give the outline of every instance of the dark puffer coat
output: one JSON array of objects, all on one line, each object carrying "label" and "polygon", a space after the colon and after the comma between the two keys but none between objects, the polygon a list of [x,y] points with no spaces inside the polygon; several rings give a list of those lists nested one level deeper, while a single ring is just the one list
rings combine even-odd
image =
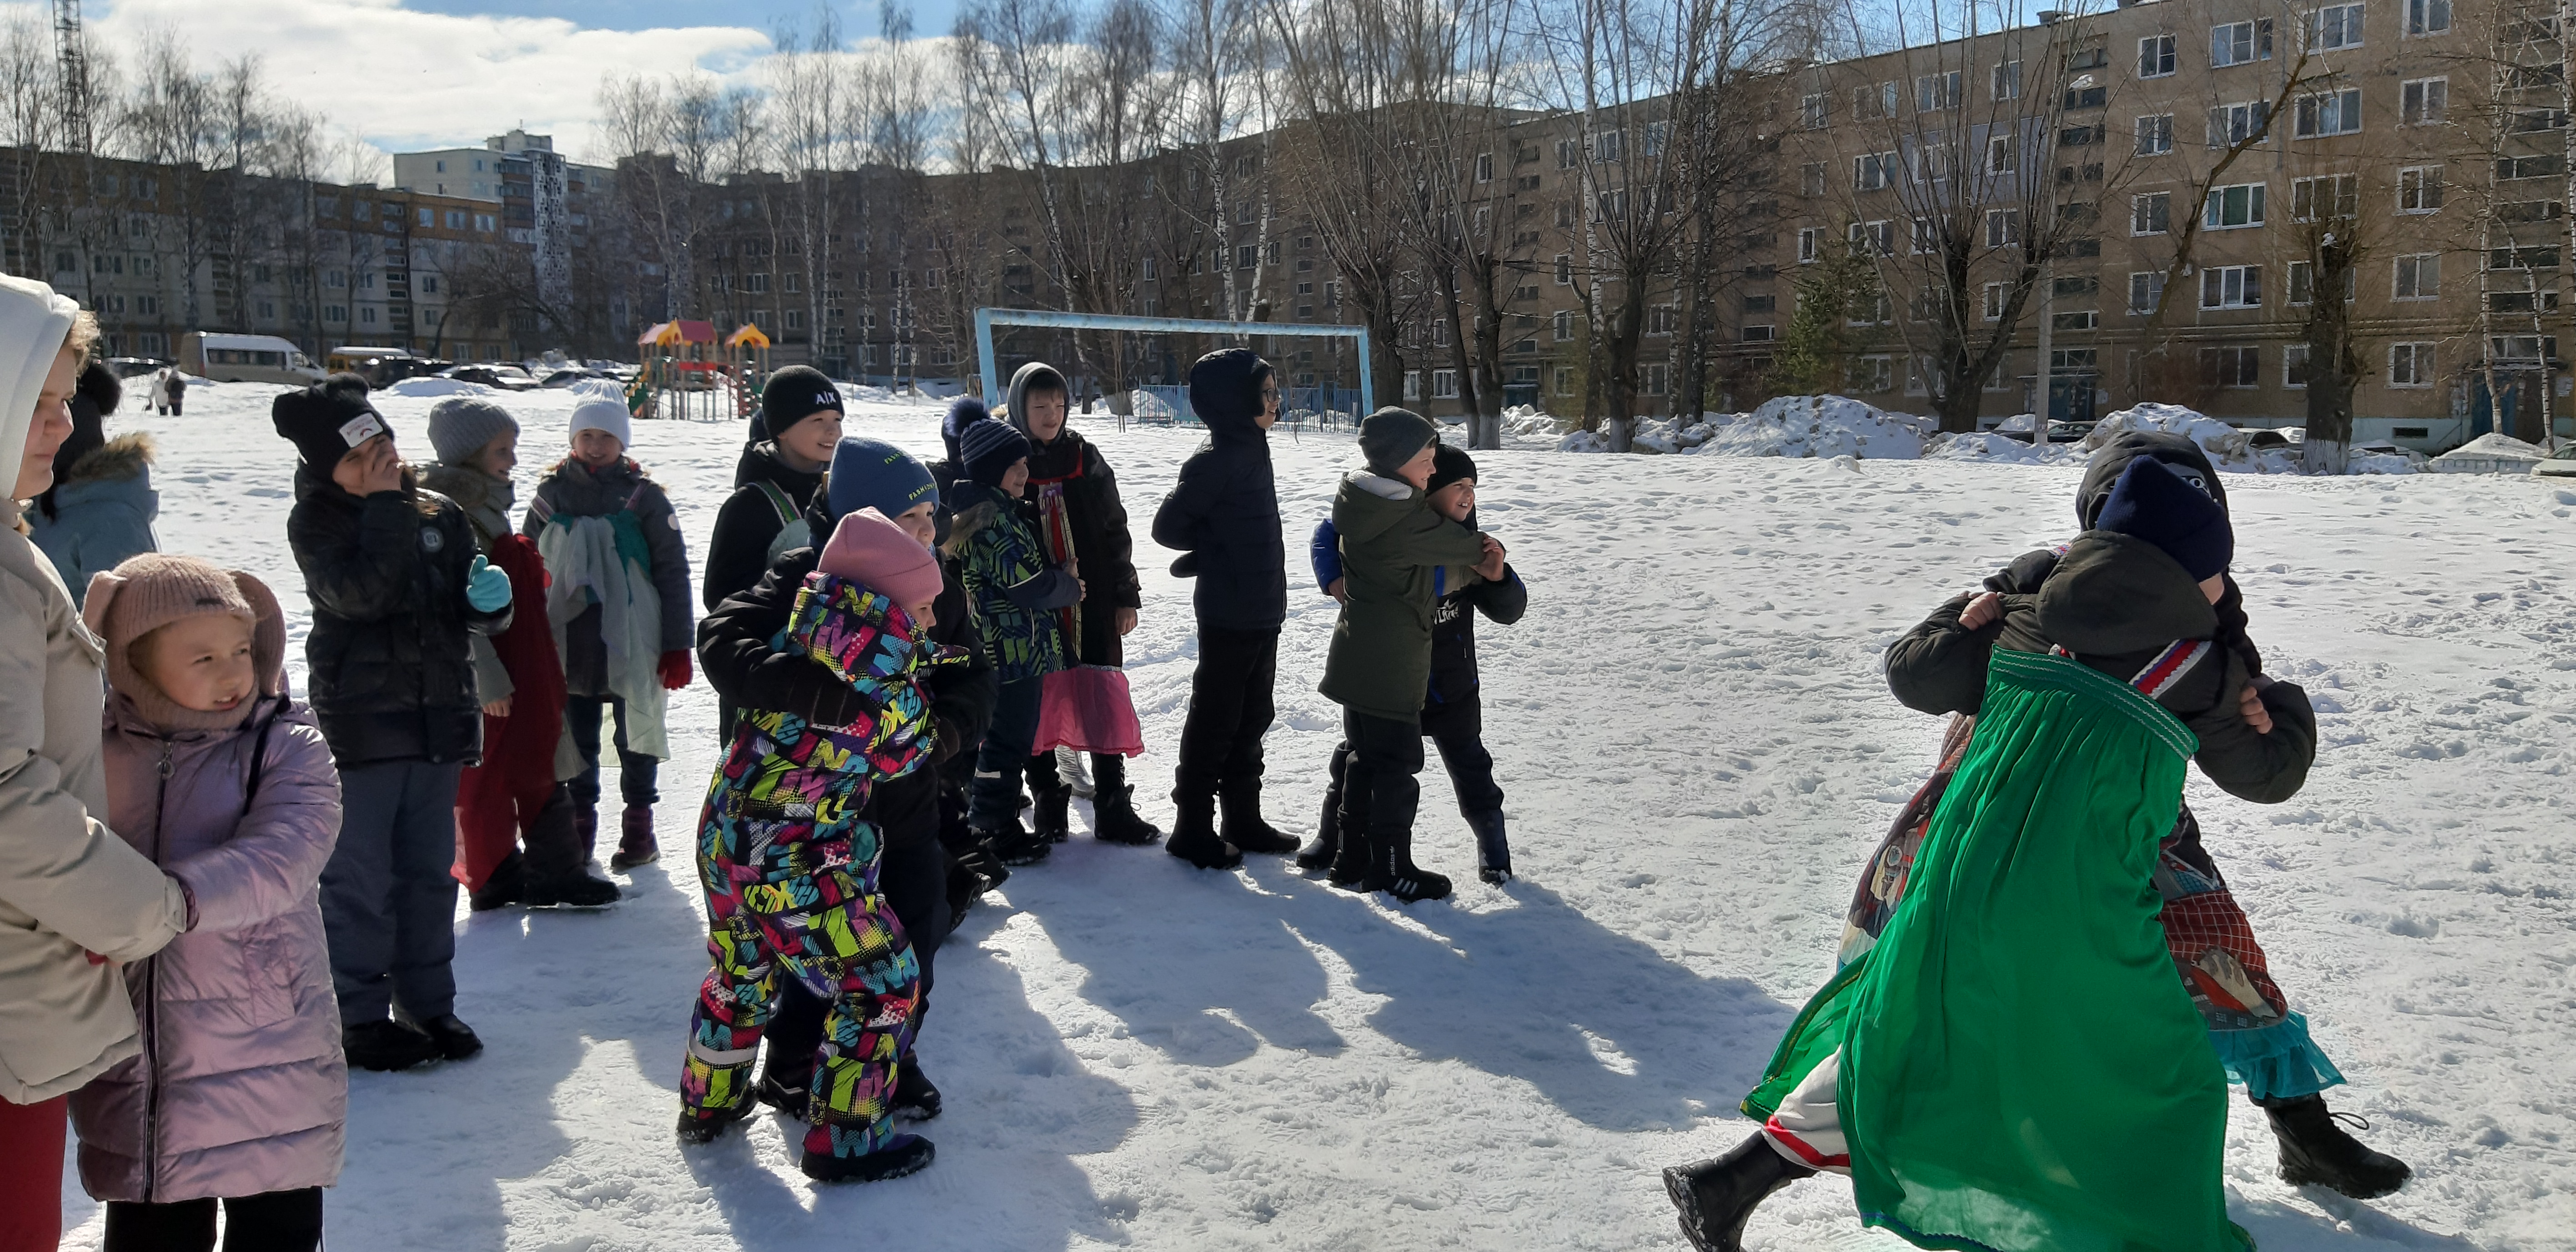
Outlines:
[{"label": "dark puffer coat", "polygon": [[490,614],[471,608],[464,593],[478,546],[464,511],[451,500],[417,488],[406,469],[404,492],[380,492],[360,499],[307,467],[299,467],[294,481],[298,499],[288,523],[290,545],[303,575],[313,612],[307,642],[311,706],[339,767],[403,760],[474,763],[480,756],[482,716],[467,636],[505,631],[512,619],[508,606]]},{"label": "dark puffer coat", "polygon": [[[763,442],[746,452],[738,468],[734,491],[720,509],[710,538],[703,579],[701,605],[711,612],[729,597],[756,585],[771,563],[770,549],[784,529],[811,503],[823,471],[805,472],[788,465],[773,442]],[[776,489],[788,501],[788,517],[782,519],[764,483]]]},{"label": "dark puffer coat", "polygon": [[1201,627],[1253,631],[1279,629],[1286,618],[1285,546],[1266,431],[1258,423],[1263,385],[1272,375],[1272,367],[1249,350],[1229,349],[1202,357],[1191,373],[1191,404],[1209,430],[1209,440],[1182,465],[1177,482],[1156,513],[1151,533],[1157,543],[1186,554],[1174,571],[1195,573],[1194,607]]}]

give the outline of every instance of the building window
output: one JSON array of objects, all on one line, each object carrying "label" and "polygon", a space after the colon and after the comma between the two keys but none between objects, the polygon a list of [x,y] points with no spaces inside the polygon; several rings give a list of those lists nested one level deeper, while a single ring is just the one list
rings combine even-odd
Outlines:
[{"label": "building window", "polygon": [[1490,153],[1481,153],[1475,159],[1475,181],[1480,184],[1492,182],[1494,177],[1494,155]]},{"label": "building window", "polygon": [[1829,122],[1829,93],[1818,93],[1801,96],[1800,113],[1802,125],[1808,129],[1823,129]]},{"label": "building window", "polygon": [[1891,81],[1873,85],[1866,85],[1853,89],[1855,119],[1864,120],[1877,120],[1893,116],[1896,110],[1898,91],[1897,82]]},{"label": "building window", "polygon": [[1742,328],[1741,338],[1743,342],[1773,342],[1776,335],[1776,327],[1771,325],[1747,325]]},{"label": "building window", "polygon": [[2018,145],[2016,136],[1991,136],[1987,148],[1986,170],[1991,174],[2012,174],[2017,168]]},{"label": "building window", "polygon": [[1893,255],[1893,222],[1882,221],[1856,222],[1850,225],[1848,241],[1856,254],[1882,256]]},{"label": "building window", "polygon": [[2294,137],[2304,138],[2356,133],[2361,130],[2361,92],[2357,88],[2305,96],[2297,100],[2294,123]]},{"label": "building window", "polygon": [[2403,167],[2399,173],[2398,212],[2405,214],[2435,213],[2441,208],[2443,200],[2442,166]]},{"label": "building window", "polygon": [[2205,207],[2203,226],[2210,229],[2231,229],[2262,226],[2265,220],[2265,184],[2255,183],[2211,187]]},{"label": "building window", "polygon": [[2401,123],[2407,125],[2440,125],[2447,119],[2447,77],[2437,77],[2404,82],[2401,86]]},{"label": "building window", "polygon": [[2392,343],[2390,351],[2389,386],[2394,387],[2428,387],[2432,385],[2434,374],[2434,344],[2425,342]]},{"label": "building window", "polygon": [[1573,284],[1573,263],[1570,253],[1561,253],[1556,255],[1554,263],[1554,283],[1560,286],[1568,286]]},{"label": "building window", "polygon": [[1433,399],[1454,399],[1458,397],[1458,371],[1445,369],[1433,371]]},{"label": "building window", "polygon": [[1661,363],[1643,365],[1640,370],[1641,378],[1640,394],[1650,396],[1661,396],[1666,394],[1668,366]]},{"label": "building window", "polygon": [[2204,267],[2201,271],[2201,308],[2212,309],[2256,308],[2261,304],[2259,265]]},{"label": "building window", "polygon": [[364,324],[372,325],[376,323],[378,310],[372,306],[363,306],[360,310],[360,321]]},{"label": "building window", "polygon": [[2206,146],[2217,148],[2262,141],[2268,134],[2268,102],[2259,100],[2216,107],[2210,110]]},{"label": "building window", "polygon": [[1957,106],[1962,76],[1958,70],[1921,76],[1917,80],[1917,109],[1921,112],[1946,111]]},{"label": "building window", "polygon": [[2157,192],[2133,197],[2132,236],[2159,235],[2168,233],[2170,226],[2170,192]]},{"label": "building window", "polygon": [[2355,3],[2322,7],[2305,16],[2306,45],[2312,53],[2362,46],[2364,5]]},{"label": "building window", "polygon": [[2137,271],[2129,274],[2129,312],[2135,315],[2147,315],[2153,313],[2162,299],[2167,275],[2162,271]]},{"label": "building window", "polygon": [[1555,395],[1568,396],[1573,395],[1573,369],[1567,366],[1555,366],[1552,371],[1552,389]]},{"label": "building window", "polygon": [[2177,67],[2175,36],[2168,33],[2140,38],[2138,46],[2138,78],[2154,78],[2172,75]]},{"label": "building window", "polygon": [[2260,386],[2259,348],[2254,346],[2230,346],[2202,349],[2200,353],[2205,381],[2209,386],[2234,389],[2253,388]]},{"label": "building window", "polygon": [[1420,370],[1405,371],[1403,376],[1402,389],[1403,399],[1407,401],[1419,401],[1422,397]]},{"label": "building window", "polygon": [[2563,154],[2552,154],[2498,158],[2496,177],[2500,180],[2507,180],[2555,177],[2562,175],[2566,166]]},{"label": "building window", "polygon": [[2020,211],[2016,209],[1989,210],[1986,216],[1986,247],[1995,248],[2016,245],[2020,240]]},{"label": "building window", "polygon": [[1574,318],[1571,310],[1559,310],[1552,315],[1552,339],[1557,342],[1571,342],[1574,338]]},{"label": "building window", "polygon": [[435,226],[435,211],[428,207],[420,207],[417,211],[417,225],[422,228],[429,228]]},{"label": "building window", "polygon": [[1856,191],[1872,191],[1886,188],[1895,180],[1897,168],[1895,152],[1861,154],[1854,158],[1854,186]]},{"label": "building window", "polygon": [[2009,284],[1991,281],[1983,286],[1983,318],[1987,321],[2001,321],[2009,297]]},{"label": "building window", "polygon": [[2396,257],[2392,298],[2400,300],[2431,300],[2439,297],[2440,254],[2410,254]]},{"label": "building window", "polygon": [[2358,180],[2356,175],[2344,174],[2296,179],[2292,182],[2292,220],[2313,222],[2321,217],[2352,218],[2358,216]]},{"label": "building window", "polygon": [[1803,228],[1798,231],[1797,242],[1797,260],[1801,263],[1812,263],[1818,260],[1820,232],[1819,228]]},{"label": "building window", "polygon": [[1893,357],[1880,355],[1859,357],[1852,361],[1847,376],[1848,390],[1863,393],[1887,392],[1893,389]]},{"label": "building window", "polygon": [[2018,99],[2021,94],[2021,60],[1998,62],[1992,68],[1990,78],[1990,96],[1993,101],[2000,102]]},{"label": "building window", "polygon": [[496,228],[496,220],[493,214],[476,214],[474,220],[474,229],[481,233],[492,233]]},{"label": "building window", "polygon": [[2407,34],[2412,35],[2426,35],[2446,32],[2451,26],[2451,0],[2408,0]]},{"label": "building window", "polygon": [[1940,252],[1940,237],[1934,219],[1918,217],[1912,219],[1912,252],[1918,256]]},{"label": "building window", "polygon": [[2173,114],[2138,116],[2135,126],[2135,154],[2142,156],[2162,155],[2171,152],[2173,141]]},{"label": "building window", "polygon": [[2283,387],[2290,389],[2305,389],[2308,384],[2309,345],[2302,343],[2286,344],[2283,351]]}]

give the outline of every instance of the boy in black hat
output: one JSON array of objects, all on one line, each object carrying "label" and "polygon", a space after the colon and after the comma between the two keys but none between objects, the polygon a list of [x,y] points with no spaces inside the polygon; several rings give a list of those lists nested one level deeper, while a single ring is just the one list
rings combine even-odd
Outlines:
[{"label": "boy in black hat", "polygon": [[[1199,579],[1194,594],[1199,653],[1176,773],[1177,818],[1165,849],[1201,868],[1231,868],[1246,851],[1281,855],[1297,850],[1297,841],[1271,827],[1261,815],[1262,738],[1273,719],[1278,638],[1286,616],[1285,548],[1266,433],[1278,417],[1279,396],[1273,367],[1246,348],[1212,351],[1193,366],[1190,382],[1191,406],[1209,431],[1209,439],[1184,463],[1175,486],[1157,511],[1151,533],[1157,543],[1185,554],[1172,566],[1175,575]],[[1215,819],[1220,801],[1225,815],[1221,838]]]},{"label": "boy in black hat", "polygon": [[[1501,789],[1493,778],[1493,759],[1481,741],[1480,681],[1474,643],[1475,615],[1480,612],[1500,625],[1514,624],[1527,611],[1527,590],[1516,571],[1506,563],[1499,578],[1448,586],[1446,567],[1433,570],[1435,596],[1430,684],[1420,719],[1423,733],[1432,739],[1449,774],[1460,810],[1477,838],[1480,880],[1498,884],[1512,875]],[[1426,492],[1435,511],[1472,531],[1477,529],[1475,512],[1476,466],[1467,452],[1445,443],[1434,443],[1434,465]],[[1349,744],[1337,746],[1329,770],[1329,782],[1316,838],[1297,855],[1300,868],[1325,872],[1335,863],[1340,841],[1339,809],[1344,800]],[[1319,588],[1338,601],[1347,601],[1347,581],[1342,572],[1338,533],[1329,519],[1316,527],[1311,553]]]}]

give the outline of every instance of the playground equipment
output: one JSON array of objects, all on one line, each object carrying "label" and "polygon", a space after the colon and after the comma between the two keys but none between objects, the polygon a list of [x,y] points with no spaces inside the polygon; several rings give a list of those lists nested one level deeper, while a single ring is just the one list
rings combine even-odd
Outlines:
[{"label": "playground equipment", "polygon": [[[1366,326],[1226,321],[988,308],[976,309],[975,319],[982,392],[988,403],[999,403],[1002,395],[992,332],[996,325],[1133,331],[1147,333],[1192,333],[1248,340],[1254,336],[1343,338],[1357,340],[1358,387],[1355,419],[1375,410],[1370,368],[1370,337]],[[1196,425],[1196,415],[1189,410],[1186,386],[1150,389],[1174,411],[1171,420]],[[1331,404],[1329,390],[1313,387],[1310,403]]]},{"label": "playground equipment", "polygon": [[711,322],[684,319],[655,324],[637,339],[641,368],[626,393],[629,410],[635,417],[709,421],[741,419],[749,415],[769,371],[770,339],[754,325],[746,323],[719,343]]}]

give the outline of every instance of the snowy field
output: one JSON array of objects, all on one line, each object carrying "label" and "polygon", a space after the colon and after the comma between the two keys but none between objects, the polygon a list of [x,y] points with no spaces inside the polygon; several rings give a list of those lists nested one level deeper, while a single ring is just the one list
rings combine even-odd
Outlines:
[{"label": "snowy field", "polygon": [[[1406,908],[1330,889],[1270,857],[1222,875],[1078,836],[978,907],[944,951],[920,1053],[948,1098],[931,1171],[887,1185],[817,1190],[795,1170],[793,1129],[766,1115],[714,1145],[682,1152],[672,1134],[686,1019],[706,958],[688,836],[715,753],[713,697],[702,683],[678,697],[660,826],[667,859],[632,875],[629,901],[605,914],[458,913],[460,1011],[490,1046],[472,1062],[353,1080],[347,1170],[326,1203],[337,1249],[1680,1248],[1656,1169],[1729,1148],[1749,1130],[1734,1110],[1794,1009],[1828,972],[1856,867],[1928,768],[1941,726],[1885,694],[1878,653],[1934,604],[2023,550],[2068,537],[2075,469],[1958,463],[1487,453],[1482,510],[1533,590],[1528,619],[1483,632],[1488,735],[1510,803],[1520,880],[1498,889],[1474,882],[1472,844],[1437,765],[1426,771],[1418,859],[1462,881],[1456,899]],[[2272,809],[2235,802],[2195,779],[2190,796],[2289,993],[2354,1083],[2330,1096],[2418,1171],[2407,1191],[2373,1206],[2280,1185],[2260,1111],[2234,1100],[2227,1163],[2232,1215],[2268,1249],[2576,1248],[2576,779],[2576,592],[2568,573],[2575,492],[2526,478],[2433,475],[2342,480],[2231,476],[2241,579],[2272,672],[2309,687],[2325,744],[2305,795]],[[194,387],[185,420],[127,414],[110,426],[159,434],[163,545],[250,568],[301,618],[302,587],[284,540],[293,450],[270,431],[267,386]],[[1147,816],[1169,824],[1168,779],[1194,652],[1187,587],[1141,532],[1195,436],[1076,418],[1118,469],[1137,526],[1146,602],[1128,661],[1151,752],[1135,768]],[[1333,605],[1293,577],[1268,775],[1272,820],[1310,832],[1339,710],[1315,693]],[[676,498],[694,556],[730,484],[739,426],[641,423],[635,453]],[[1748,1234],[1754,1250],[1902,1247],[1856,1226],[1846,1185],[1819,1179],[1767,1205]],[[1293,561],[1354,449],[1347,435],[1273,439]],[[562,444],[569,395],[523,396],[522,495]],[[937,409],[872,403],[848,427],[934,454]],[[380,397],[405,448],[425,456],[425,397]],[[66,1174],[69,1247],[95,1248],[101,1218]]]}]

